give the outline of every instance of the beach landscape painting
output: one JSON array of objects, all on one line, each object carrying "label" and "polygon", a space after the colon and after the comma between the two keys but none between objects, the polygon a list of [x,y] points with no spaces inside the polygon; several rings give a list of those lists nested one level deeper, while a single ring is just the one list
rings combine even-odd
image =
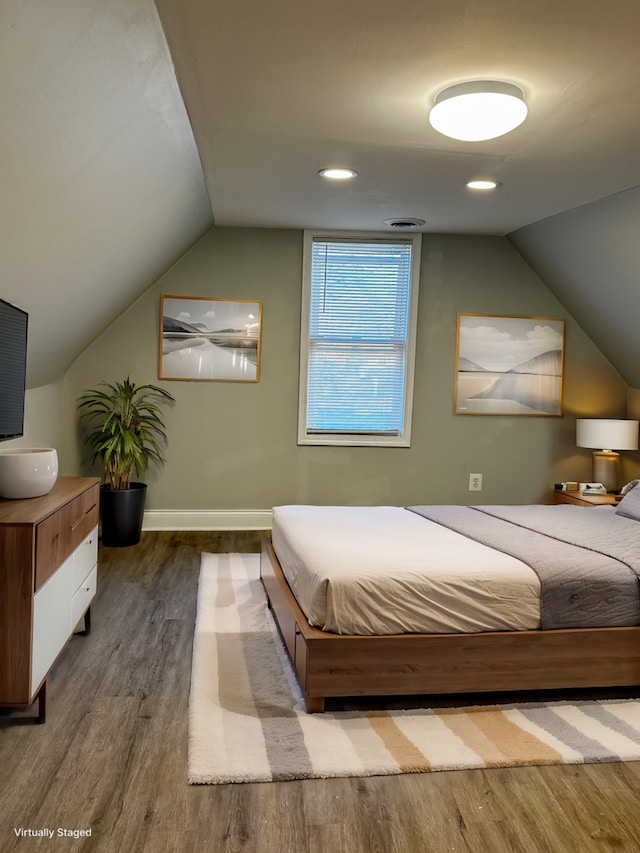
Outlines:
[{"label": "beach landscape painting", "polygon": [[262,303],[257,301],[161,295],[161,323],[159,369],[159,378],[182,380],[258,381],[260,369],[260,343]]},{"label": "beach landscape painting", "polygon": [[554,416],[562,416],[562,399],[565,323],[563,319],[466,314],[458,314],[455,398],[454,408],[455,414]]}]

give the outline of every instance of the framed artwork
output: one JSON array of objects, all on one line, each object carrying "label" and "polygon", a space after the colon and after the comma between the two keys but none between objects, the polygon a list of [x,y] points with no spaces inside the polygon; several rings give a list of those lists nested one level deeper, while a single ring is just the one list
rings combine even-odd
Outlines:
[{"label": "framed artwork", "polygon": [[257,301],[161,295],[161,323],[159,365],[159,378],[170,380],[211,380],[257,382],[260,374],[261,302]]},{"label": "framed artwork", "polygon": [[562,416],[562,409],[565,323],[564,319],[466,314],[458,314],[454,412],[458,414],[497,415]]}]

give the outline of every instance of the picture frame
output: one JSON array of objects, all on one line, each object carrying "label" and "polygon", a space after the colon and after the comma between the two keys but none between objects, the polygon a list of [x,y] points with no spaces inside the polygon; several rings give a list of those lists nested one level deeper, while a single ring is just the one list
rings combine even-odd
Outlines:
[{"label": "picture frame", "polygon": [[454,398],[454,413],[465,415],[562,416],[565,340],[565,319],[558,318],[473,314],[459,313],[457,320],[455,391]]},{"label": "picture frame", "polygon": [[243,300],[190,296],[161,295],[160,318],[159,378],[167,380],[246,382],[259,382],[262,310],[262,302],[258,300]]}]

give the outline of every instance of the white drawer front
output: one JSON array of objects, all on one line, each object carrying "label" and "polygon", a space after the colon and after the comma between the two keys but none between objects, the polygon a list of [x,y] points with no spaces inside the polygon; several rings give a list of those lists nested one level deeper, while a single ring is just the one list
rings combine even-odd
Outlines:
[{"label": "white drawer front", "polygon": [[31,691],[33,695],[67,641],[71,632],[71,610],[73,559],[73,554],[58,568],[38,590],[34,597],[33,638],[31,679]]},{"label": "white drawer front", "polygon": [[95,595],[97,587],[97,568],[95,565],[83,581],[78,589],[73,596],[71,608],[71,614],[72,630],[76,627]]},{"label": "white drawer front", "polygon": [[72,591],[76,592],[94,566],[96,567],[98,551],[98,527],[96,526],[86,539],[80,544],[73,554],[73,586]]}]

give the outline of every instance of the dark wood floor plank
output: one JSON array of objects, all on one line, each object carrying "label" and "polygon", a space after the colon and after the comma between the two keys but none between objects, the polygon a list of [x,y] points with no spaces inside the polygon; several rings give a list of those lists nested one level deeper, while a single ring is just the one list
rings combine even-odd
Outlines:
[{"label": "dark wood floor plank", "polygon": [[[99,590],[92,611],[92,632],[86,637],[74,637],[53,671],[49,685],[47,724],[39,727],[24,721],[25,712],[0,713],[0,848],[4,853],[67,850],[106,853],[181,853],[192,850],[225,853],[445,853],[452,850],[476,853],[603,853],[608,850],[635,853],[640,849],[640,763],[536,767],[246,785],[187,786],[187,713],[200,552],[259,551],[258,533],[161,532],[144,533],[141,544],[130,549],[100,549]],[[18,838],[13,829],[91,829],[92,837],[82,840]]]}]

